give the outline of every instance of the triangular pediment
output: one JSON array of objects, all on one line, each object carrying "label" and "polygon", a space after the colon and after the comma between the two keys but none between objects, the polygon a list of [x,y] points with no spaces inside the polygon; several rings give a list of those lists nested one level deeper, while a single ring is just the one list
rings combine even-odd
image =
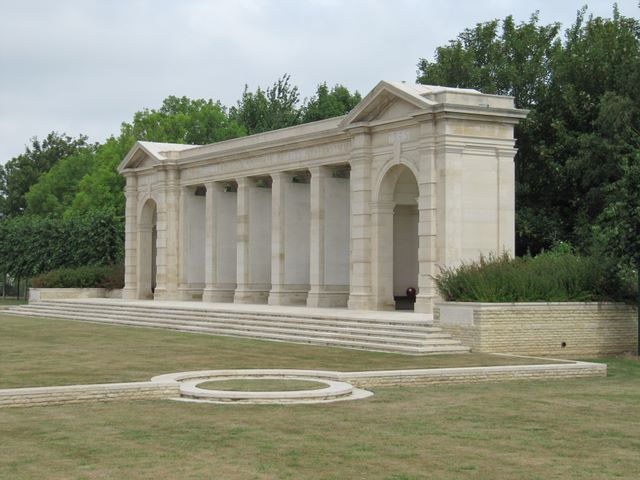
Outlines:
[{"label": "triangular pediment", "polygon": [[425,97],[421,86],[394,82],[382,81],[340,122],[343,128],[353,124],[366,123],[381,120],[391,120],[406,117],[418,111],[429,109],[436,103]]},{"label": "triangular pediment", "polygon": [[131,149],[119,165],[118,170],[121,172],[130,169],[135,169],[152,167],[160,162],[145,146],[142,142],[137,142]]},{"label": "triangular pediment", "polygon": [[138,141],[131,149],[120,164],[117,170],[121,172],[128,169],[135,169],[151,167],[160,163],[164,162],[169,158],[173,158],[181,152],[197,147],[193,145],[165,143],[156,142]]}]

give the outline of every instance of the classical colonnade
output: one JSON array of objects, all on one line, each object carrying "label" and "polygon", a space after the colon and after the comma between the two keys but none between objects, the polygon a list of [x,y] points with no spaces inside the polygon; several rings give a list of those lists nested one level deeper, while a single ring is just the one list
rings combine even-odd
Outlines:
[{"label": "classical colonnade", "polygon": [[410,286],[417,290],[416,311],[429,312],[436,295],[433,278],[439,266],[450,266],[483,253],[513,249],[514,186],[513,171],[513,126],[523,115],[507,97],[488,96],[472,91],[382,82],[347,116],[206,146],[192,146],[138,142],[119,167],[126,180],[125,298],[146,298],[327,307],[348,307],[354,309],[392,309]]}]

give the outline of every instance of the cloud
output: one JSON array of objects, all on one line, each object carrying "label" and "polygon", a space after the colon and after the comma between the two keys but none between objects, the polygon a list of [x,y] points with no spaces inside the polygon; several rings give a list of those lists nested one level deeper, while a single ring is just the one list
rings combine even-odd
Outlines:
[{"label": "cloud", "polygon": [[[431,57],[436,47],[478,22],[513,14],[517,20],[525,20],[538,8],[543,22],[559,20],[570,25],[584,0],[561,2],[546,0],[523,2],[504,0],[446,2],[425,0],[218,0],[156,0],[112,0],[108,2],[96,0],[23,0],[4,3],[0,17],[0,164],[21,152],[31,136],[43,137],[52,130],[73,134],[87,133],[93,141],[102,141],[106,136],[117,133],[121,122],[130,120],[134,112],[146,107],[155,109],[167,95],[213,98],[231,106],[240,96],[246,82],[252,88],[268,86],[284,73],[289,73],[304,96],[311,96],[319,82],[339,83],[365,94],[381,79],[414,81],[419,57]],[[610,16],[611,0],[592,1],[591,12]],[[637,15],[636,0],[619,1],[622,14]]]}]

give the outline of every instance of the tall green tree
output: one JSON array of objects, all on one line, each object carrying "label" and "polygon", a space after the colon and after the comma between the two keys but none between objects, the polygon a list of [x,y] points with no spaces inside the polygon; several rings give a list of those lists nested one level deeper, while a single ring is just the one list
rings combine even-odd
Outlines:
[{"label": "tall green tree", "polygon": [[47,172],[42,175],[37,183],[33,184],[26,195],[27,206],[25,212],[30,215],[43,216],[61,217],[66,209],[72,202],[78,191],[78,186],[84,176],[91,172],[94,167],[96,156],[96,147],[91,147],[79,151],[62,159]]},{"label": "tall green tree", "polygon": [[301,123],[302,115],[299,105],[300,100],[299,89],[290,83],[290,75],[285,74],[264,91],[259,87],[255,92],[251,92],[246,84],[241,98],[234,107],[230,108],[230,117],[241,125],[249,135],[291,126]]},{"label": "tall green tree", "polygon": [[[72,217],[94,210],[106,210],[115,215],[123,215],[125,202],[123,190],[124,180],[116,168],[137,140],[174,143],[207,144],[245,135],[243,128],[234,120],[229,118],[226,110],[220,103],[210,100],[171,96],[166,98],[158,109],[145,109],[136,113],[132,121],[123,123],[119,135],[110,137],[95,149],[91,169],[74,185],[75,193],[69,202],[66,196],[60,203],[64,208],[64,217]],[[52,172],[52,176],[64,176],[64,171]],[[62,181],[61,177],[56,179],[57,182]]]},{"label": "tall green tree", "polygon": [[[516,129],[517,146],[516,167],[516,233],[518,254],[530,250],[534,253],[559,241],[567,241],[586,250],[591,244],[590,232],[606,205],[605,190],[622,176],[621,158],[630,152],[629,128],[637,130],[640,104],[640,23],[635,19],[622,17],[614,6],[613,18],[587,17],[585,8],[578,13],[576,21],[566,32],[564,40],[559,35],[559,24],[540,25],[536,14],[527,22],[516,25],[511,17],[481,24],[465,31],[448,45],[438,48],[433,62],[423,59],[418,62],[418,82],[476,88],[484,92],[514,95],[516,107],[531,109],[529,115]],[[624,122],[614,122],[615,118],[625,118]]]},{"label": "tall green tree", "polygon": [[126,135],[137,140],[202,145],[216,142],[245,135],[245,131],[236,121],[228,116],[226,109],[220,102],[210,100],[170,96],[165,99],[159,109],[145,109],[136,113],[131,123],[124,123],[121,130],[121,135]]},{"label": "tall green tree", "polygon": [[35,137],[31,139],[31,144],[27,146],[25,152],[9,160],[4,166],[0,166],[0,217],[10,217],[22,214],[27,206],[26,195],[30,188],[39,181],[40,177],[49,170],[62,159],[79,152],[89,147],[86,136],[81,135],[76,138],[55,132],[51,132],[41,141]]},{"label": "tall green tree", "polygon": [[353,109],[362,99],[359,92],[350,93],[348,89],[342,85],[335,85],[330,91],[325,81],[318,85],[315,95],[306,102],[303,108],[302,123],[316,121],[334,117],[344,115]]}]

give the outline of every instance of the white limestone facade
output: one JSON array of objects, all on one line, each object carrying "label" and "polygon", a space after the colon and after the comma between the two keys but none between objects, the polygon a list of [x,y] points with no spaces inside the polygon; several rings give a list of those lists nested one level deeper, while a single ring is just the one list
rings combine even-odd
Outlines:
[{"label": "white limestone facade", "polygon": [[415,311],[431,313],[437,294],[433,280],[440,266],[452,266],[490,252],[514,251],[514,127],[527,113],[515,108],[511,97],[482,94],[478,91],[381,81],[348,115],[204,146],[137,142],[118,168],[126,178],[125,297],[129,299],[202,300],[209,302],[261,303],[375,310],[393,309],[410,286],[417,290]]}]

